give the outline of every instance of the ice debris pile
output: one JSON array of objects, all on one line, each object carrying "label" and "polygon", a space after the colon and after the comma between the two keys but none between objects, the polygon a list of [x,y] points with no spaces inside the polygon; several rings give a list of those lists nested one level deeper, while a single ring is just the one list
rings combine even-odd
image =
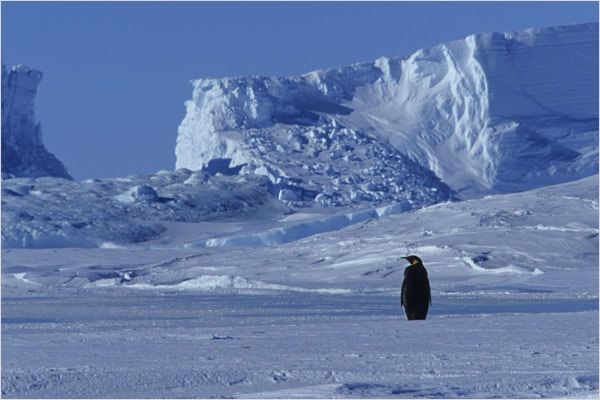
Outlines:
[{"label": "ice debris pile", "polygon": [[573,180],[596,173],[598,162],[598,23],[591,23],[503,33],[484,33],[419,51],[406,58],[381,58],[373,62],[308,73],[297,77],[250,77],[194,80],[193,98],[186,103],[187,113],[180,125],[176,148],[177,166],[195,169],[206,167],[213,159],[230,160],[230,166],[268,176],[281,191],[279,196],[304,206],[311,200],[324,205],[348,205],[362,200],[377,203],[413,196],[415,202],[426,204],[450,197],[451,193],[445,185],[465,196],[517,191]]},{"label": "ice debris pile", "polygon": [[42,141],[41,125],[35,120],[34,105],[34,99],[38,85],[42,78],[42,73],[22,65],[15,66],[8,72],[2,63],[2,98],[1,102],[2,124],[2,139],[1,143],[2,161],[2,178],[19,177],[30,177],[53,176],[71,179],[65,167],[54,155],[47,151]]},{"label": "ice debris pile", "polygon": [[[261,78],[228,78],[221,80],[196,81],[193,101],[187,103],[188,113],[180,127],[176,150],[178,167],[185,166],[192,169],[213,169],[216,160],[230,171],[236,166],[240,172],[267,176],[273,184],[273,190],[279,199],[295,207],[317,206],[338,207],[366,204],[372,206],[384,203],[409,200],[416,208],[453,198],[453,191],[429,170],[408,158],[376,135],[350,128],[328,114],[326,110],[346,110],[322,99],[290,99],[288,104],[271,104],[278,101],[269,94],[269,83]],[[300,96],[304,96],[302,84],[298,80],[296,89],[287,88]],[[282,87],[274,90],[286,90],[286,81],[274,78]],[[304,104],[308,109],[297,111],[298,104]]]},{"label": "ice debris pile", "polygon": [[282,214],[289,211],[286,207],[271,196],[268,179],[258,176],[210,176],[202,172],[181,169],[174,171],[162,171],[156,174],[121,178],[95,179],[78,182],[53,177],[33,178],[16,178],[3,181],[2,194],[2,244],[3,248],[20,247],[95,247],[108,243],[113,244],[139,242],[160,238],[165,231],[164,222],[199,222],[217,218],[249,215],[258,217],[262,211]]}]

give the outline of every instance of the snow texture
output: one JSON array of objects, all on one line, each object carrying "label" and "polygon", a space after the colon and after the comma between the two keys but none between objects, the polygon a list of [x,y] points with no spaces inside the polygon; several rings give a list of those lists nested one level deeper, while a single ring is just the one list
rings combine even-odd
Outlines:
[{"label": "snow texture", "polygon": [[8,73],[2,63],[2,99],[1,103],[2,127],[2,178],[19,177],[32,177],[53,176],[68,179],[72,179],[63,164],[52,154],[46,150],[42,141],[41,125],[35,120],[34,105],[34,98],[39,84],[43,76],[41,72],[22,65],[15,66]]},{"label": "snow texture", "polygon": [[[144,244],[98,248],[2,249],[2,397],[7,398],[211,398],[216,397],[239,398],[535,398],[540,397],[597,398],[598,385],[598,175],[575,182],[530,191],[438,205],[371,220],[280,245],[211,247],[159,246]],[[424,261],[431,279],[433,303],[427,321],[405,321],[398,301],[405,254],[418,254]],[[282,218],[281,224],[309,221],[315,216],[294,214]],[[181,242],[188,242],[198,235],[177,223]],[[211,221],[212,232],[230,230],[230,221]]]},{"label": "snow texture", "polygon": [[576,179],[598,173],[598,23],[590,23],[505,33],[484,33],[419,51],[405,58],[381,58],[373,62],[312,72],[298,77],[246,77],[195,80],[192,100],[186,102],[187,113],[180,125],[176,148],[177,166],[195,169],[206,167],[214,159],[229,160],[231,165],[266,175],[284,190],[281,196],[295,205],[348,205],[362,199],[375,203],[406,198],[412,190],[415,201],[425,205],[449,198],[451,194],[445,184],[465,197],[523,190]]}]

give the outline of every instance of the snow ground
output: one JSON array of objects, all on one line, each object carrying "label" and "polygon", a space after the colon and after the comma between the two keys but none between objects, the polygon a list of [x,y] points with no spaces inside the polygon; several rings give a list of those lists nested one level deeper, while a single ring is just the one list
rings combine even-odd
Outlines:
[{"label": "snow ground", "polygon": [[[170,225],[173,241],[96,248],[2,249],[2,393],[5,398],[98,397],[447,397],[521,397],[598,396],[598,176],[574,182],[525,192],[433,206],[419,210],[367,220],[338,229],[276,245],[265,241],[248,245],[200,247],[198,243],[213,237],[237,236],[235,221]],[[398,299],[404,264],[398,258],[412,252],[423,258],[432,282],[433,302],[428,321],[404,321]],[[281,229],[316,219],[314,215],[285,216]],[[259,237],[274,227],[256,226],[253,232]]]},{"label": "snow ground", "polygon": [[486,305],[477,298],[436,297],[431,317],[425,322],[409,323],[399,315],[397,295],[346,295],[267,293],[257,295],[217,293],[137,293],[133,296],[112,292],[62,293],[49,296],[11,297],[3,299],[3,397],[114,397],[318,397],[529,397],[587,394],[598,389],[597,361],[598,331],[597,300],[529,300],[489,298]]}]

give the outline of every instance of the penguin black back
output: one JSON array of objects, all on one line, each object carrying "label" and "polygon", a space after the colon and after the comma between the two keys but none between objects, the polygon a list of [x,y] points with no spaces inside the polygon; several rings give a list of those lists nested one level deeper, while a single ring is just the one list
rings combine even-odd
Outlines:
[{"label": "penguin black back", "polygon": [[412,264],[404,270],[404,279],[402,284],[401,299],[401,306],[404,308],[407,320],[425,320],[431,300],[430,286],[427,272],[420,258],[416,256],[402,257]]}]

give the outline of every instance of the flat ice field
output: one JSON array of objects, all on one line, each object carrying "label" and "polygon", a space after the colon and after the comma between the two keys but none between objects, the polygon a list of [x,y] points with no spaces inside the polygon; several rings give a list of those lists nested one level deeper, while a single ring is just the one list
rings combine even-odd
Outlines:
[{"label": "flat ice field", "polygon": [[[598,397],[598,176],[575,182],[524,192],[453,203],[445,203],[406,213],[363,219],[339,229],[339,219],[300,215],[287,216],[278,227],[253,226],[245,221],[175,223],[169,226],[171,241],[99,248],[9,249],[2,250],[2,394],[4,398],[131,397],[351,398],[406,397],[590,397]],[[405,321],[398,301],[404,263],[399,257],[414,253],[423,259],[432,283],[433,304],[427,321]],[[210,231],[219,232],[211,242]]]}]

